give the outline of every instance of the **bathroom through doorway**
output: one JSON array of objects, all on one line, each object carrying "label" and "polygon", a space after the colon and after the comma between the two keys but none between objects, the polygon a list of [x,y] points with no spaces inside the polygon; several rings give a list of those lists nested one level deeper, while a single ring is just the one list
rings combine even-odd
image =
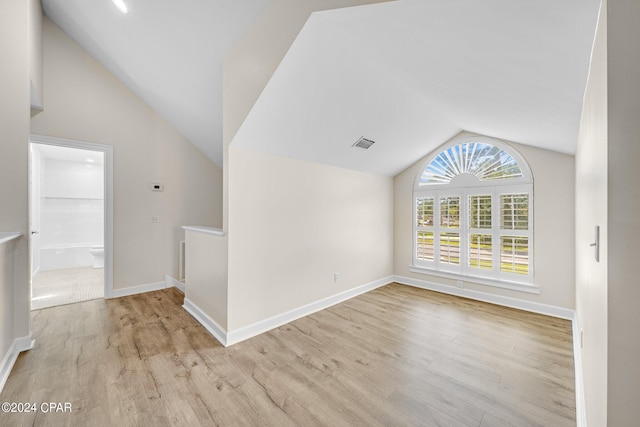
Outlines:
[{"label": "bathroom through doorway", "polygon": [[105,297],[107,287],[107,266],[105,262],[105,241],[108,234],[106,217],[108,192],[106,168],[107,154],[104,150],[91,149],[91,144],[48,138],[43,139],[32,136],[30,143],[30,243],[31,269],[31,309],[35,310]]}]

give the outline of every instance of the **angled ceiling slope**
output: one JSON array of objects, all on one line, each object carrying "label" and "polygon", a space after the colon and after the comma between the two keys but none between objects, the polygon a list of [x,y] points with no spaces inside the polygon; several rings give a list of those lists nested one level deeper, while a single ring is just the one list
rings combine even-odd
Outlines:
[{"label": "angled ceiling slope", "polygon": [[[393,176],[462,130],[491,136],[569,154],[574,153],[599,4],[599,0],[544,0],[525,2],[506,0],[467,1],[400,0],[393,2],[313,13],[232,141],[236,146],[378,174]],[[350,148],[362,136],[377,142],[367,151]]]},{"label": "angled ceiling slope", "polygon": [[125,0],[129,11],[125,16],[108,0],[42,0],[43,8],[46,15],[59,26],[135,93],[155,110],[218,165],[222,165],[222,57],[238,37],[244,33],[268,2],[268,0],[221,1],[213,0]]}]

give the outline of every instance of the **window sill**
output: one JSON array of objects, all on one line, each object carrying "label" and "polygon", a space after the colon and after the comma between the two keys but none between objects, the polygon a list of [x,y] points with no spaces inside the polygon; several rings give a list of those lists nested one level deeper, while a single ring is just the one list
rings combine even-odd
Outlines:
[{"label": "window sill", "polygon": [[409,271],[411,272],[445,278],[455,280],[460,280],[464,282],[507,289],[534,294],[540,294],[540,288],[536,285],[518,282],[492,279],[453,273],[440,271],[424,267],[409,266]]}]

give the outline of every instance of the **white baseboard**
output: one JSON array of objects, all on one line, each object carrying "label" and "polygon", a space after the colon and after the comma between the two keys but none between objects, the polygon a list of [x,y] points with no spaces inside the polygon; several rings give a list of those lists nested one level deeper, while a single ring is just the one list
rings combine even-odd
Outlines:
[{"label": "white baseboard", "polygon": [[184,298],[183,308],[190,314],[225,347],[228,346],[227,341],[227,331],[219,325],[216,321],[211,318],[192,302],[188,298]]},{"label": "white baseboard", "polygon": [[238,329],[228,332],[226,338],[228,346],[245,340],[278,327],[295,320],[344,301],[390,283],[393,282],[393,276],[389,276],[384,278],[374,281],[340,293],[297,308],[266,319]]},{"label": "white baseboard", "polygon": [[492,294],[464,288],[458,288],[433,282],[401,276],[394,276],[394,281],[398,283],[452,295],[459,296],[504,306],[564,319],[569,320],[573,320],[574,314],[574,310],[545,304]]},{"label": "white baseboard", "polygon": [[30,336],[26,336],[14,340],[0,363],[0,392],[2,392],[8,378],[20,352],[30,350],[34,347],[35,341]]},{"label": "white baseboard", "polygon": [[112,290],[111,295],[106,296],[106,298],[116,298],[138,294],[148,292],[164,289],[166,288],[166,282],[164,281],[148,284],[135,286],[126,288]]},{"label": "white baseboard", "polygon": [[141,285],[125,288],[113,290],[110,295],[105,296],[105,298],[116,298],[138,294],[155,291],[167,288],[175,287],[182,292],[185,293],[185,284],[167,275],[165,275],[165,281]]},{"label": "white baseboard", "polygon": [[584,391],[582,356],[582,350],[580,333],[581,329],[578,320],[576,311],[572,319],[573,337],[574,369],[575,369],[575,384],[576,406],[576,415],[577,427],[586,427],[586,411]]},{"label": "white baseboard", "polygon": [[166,288],[175,287],[179,290],[184,294],[185,292],[185,284],[182,282],[168,275],[165,275],[165,286]]}]

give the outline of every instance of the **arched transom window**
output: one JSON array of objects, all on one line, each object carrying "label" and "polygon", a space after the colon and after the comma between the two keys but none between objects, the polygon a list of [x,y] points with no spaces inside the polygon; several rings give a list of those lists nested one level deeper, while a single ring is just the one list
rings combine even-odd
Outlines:
[{"label": "arched transom window", "polygon": [[516,151],[505,143],[485,137],[457,138],[434,155],[416,177],[414,189],[414,217],[413,260],[414,266],[422,269],[508,282],[531,284],[533,280],[532,256],[533,252],[533,179],[528,165]]}]

